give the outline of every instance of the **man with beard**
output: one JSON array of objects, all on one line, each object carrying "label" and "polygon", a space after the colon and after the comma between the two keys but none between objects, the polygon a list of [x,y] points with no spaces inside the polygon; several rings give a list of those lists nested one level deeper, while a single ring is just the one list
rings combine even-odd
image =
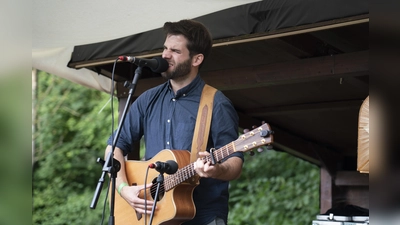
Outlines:
[{"label": "man with beard", "polygon": [[[144,159],[148,160],[164,149],[174,149],[191,150],[193,136],[201,94],[205,83],[199,75],[199,69],[211,51],[212,41],[210,33],[201,23],[191,20],[182,20],[178,22],[168,22],[164,24],[165,37],[164,48],[162,56],[169,64],[169,69],[161,74],[168,81],[144,92],[131,106],[121,130],[120,136],[115,148],[114,157],[122,164],[116,179],[116,187],[118,192],[138,213],[150,215],[154,202],[148,200],[145,207],[145,200],[139,197],[139,192],[144,189],[144,185],[132,186],[128,185],[125,171],[124,158],[132,148],[132,143],[144,137],[146,148]],[[201,225],[216,225],[227,224],[229,195],[228,190],[229,181],[238,178],[241,172],[243,161],[243,154],[240,152],[232,154],[221,162],[213,165],[200,159],[208,155],[209,148],[218,149],[237,139],[238,135],[238,116],[231,102],[221,91],[217,91],[214,97],[212,118],[210,132],[208,140],[207,151],[199,153],[199,158],[194,164],[195,171],[201,177],[200,184],[194,189],[193,198],[197,212],[193,219],[184,223],[186,225],[192,224]],[[110,136],[106,152],[106,157],[111,149],[112,140]]]}]

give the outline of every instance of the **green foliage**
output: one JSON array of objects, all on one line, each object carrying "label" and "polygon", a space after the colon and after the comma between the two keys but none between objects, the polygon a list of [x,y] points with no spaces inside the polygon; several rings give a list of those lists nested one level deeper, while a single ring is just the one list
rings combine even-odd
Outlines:
[{"label": "green foliage", "polygon": [[[52,224],[56,225],[73,224],[100,224],[103,205],[105,196],[103,194],[99,199],[98,204],[95,210],[89,208],[94,191],[94,189],[87,188],[82,191],[84,192],[76,192],[66,193],[55,188],[50,187],[45,189],[42,193],[34,193],[39,196],[34,199],[35,207],[36,209],[33,215],[33,224]],[[106,205],[105,220],[104,219],[106,225],[109,213],[108,209],[108,205]],[[105,193],[104,189],[102,193]]]},{"label": "green foliage", "polygon": [[[101,166],[95,161],[99,157],[103,157],[107,139],[111,133],[111,106],[106,105],[110,98],[107,94],[78,85],[64,79],[55,76],[40,72],[36,105],[37,117],[35,121],[36,131],[34,135],[35,146],[33,178],[33,214],[32,223],[46,225],[83,224],[100,224],[108,180],[104,184],[103,189],[95,211],[89,208],[97,184],[101,174]],[[229,225],[288,224],[310,224],[312,219],[319,211],[319,168],[288,154],[272,151],[267,151],[251,157],[247,156],[241,177],[237,180],[231,182],[230,193],[230,204]],[[105,223],[107,223],[109,214],[105,212]],[[118,118],[114,118],[116,127]],[[108,204],[104,207],[108,211]]]},{"label": "green foliage", "polygon": [[310,224],[312,219],[319,213],[319,170],[316,166],[283,152],[278,152],[270,150],[252,156],[246,155],[242,174],[240,178],[231,182],[230,191],[230,200],[229,204],[230,208],[229,221],[229,225],[242,225],[249,224],[253,225],[276,224],[294,225],[303,224]]},{"label": "green foliage", "polygon": [[89,208],[97,184],[101,174],[101,165],[95,162],[98,157],[103,157],[107,139],[111,133],[111,110],[109,105],[101,112],[102,107],[106,105],[110,97],[104,93],[81,86],[61,78],[41,72],[38,75],[38,89],[36,106],[37,118],[35,122],[36,130],[34,138],[35,142],[35,161],[33,175],[33,224],[100,224],[102,204],[104,200],[105,190],[108,184],[107,179],[103,186],[103,190],[96,211]]}]

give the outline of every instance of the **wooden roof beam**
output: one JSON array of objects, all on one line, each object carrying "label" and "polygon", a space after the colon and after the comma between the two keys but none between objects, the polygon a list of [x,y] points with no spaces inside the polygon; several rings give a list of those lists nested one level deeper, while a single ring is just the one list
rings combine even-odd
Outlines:
[{"label": "wooden roof beam", "polygon": [[[313,142],[303,139],[275,126],[268,121],[264,121],[269,124],[274,132],[274,142],[272,143],[273,149],[287,152],[290,154],[300,158],[316,165],[325,167],[328,171],[331,176],[335,176],[337,164],[340,158],[339,155],[323,146],[321,146]],[[261,121],[240,112],[238,112],[240,118],[239,125],[242,129],[261,125]]]},{"label": "wooden roof beam", "polygon": [[[292,83],[306,82],[318,79],[337,78],[344,78],[360,76],[369,74],[369,51],[359,52],[313,58],[301,59],[286,62],[282,62],[273,64],[222,70],[212,71],[206,71],[201,73],[202,78],[209,84],[220,90],[225,91],[258,87],[266,87],[274,85],[278,85]],[[156,78],[139,79],[135,95],[139,95],[146,90],[159,84],[165,81],[162,77],[154,77]]]},{"label": "wooden roof beam", "polygon": [[316,112],[332,111],[354,109],[358,110],[360,107],[364,99],[358,100],[339,101],[331,102],[325,102],[317,103],[305,104],[286,106],[268,107],[266,108],[250,109],[245,112],[245,114],[254,117],[263,117],[277,115],[287,114],[306,113],[311,111]]},{"label": "wooden roof beam", "polygon": [[213,71],[202,72],[202,78],[209,84],[221,90],[227,90],[244,89],[258,87],[267,87],[267,86],[293,83],[306,82],[318,79],[355,77],[369,74],[369,50],[359,52],[320,57],[295,60],[266,65],[255,66]]}]

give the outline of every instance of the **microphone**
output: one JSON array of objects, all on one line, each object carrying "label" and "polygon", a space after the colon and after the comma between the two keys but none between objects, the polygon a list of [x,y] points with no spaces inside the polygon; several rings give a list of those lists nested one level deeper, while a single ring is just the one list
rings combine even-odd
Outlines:
[{"label": "microphone", "polygon": [[149,167],[155,169],[159,172],[162,173],[173,174],[178,170],[178,166],[177,162],[176,162],[172,160],[169,160],[164,163],[165,162],[160,162],[158,161],[149,165]]},{"label": "microphone", "polygon": [[143,66],[150,68],[153,72],[160,73],[161,73],[167,70],[169,66],[168,62],[164,59],[161,57],[155,57],[152,59],[146,59],[129,56],[119,56],[118,58],[120,61],[133,63],[134,64],[140,67],[145,67]]}]

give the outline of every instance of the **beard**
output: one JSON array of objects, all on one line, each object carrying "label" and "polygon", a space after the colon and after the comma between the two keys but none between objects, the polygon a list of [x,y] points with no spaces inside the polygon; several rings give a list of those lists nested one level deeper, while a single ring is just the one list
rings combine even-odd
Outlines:
[{"label": "beard", "polygon": [[167,79],[177,80],[181,79],[185,77],[190,73],[191,69],[191,58],[190,58],[185,61],[179,64],[177,64],[175,70],[174,70],[170,72],[166,71],[161,73],[162,77],[166,78]]}]

